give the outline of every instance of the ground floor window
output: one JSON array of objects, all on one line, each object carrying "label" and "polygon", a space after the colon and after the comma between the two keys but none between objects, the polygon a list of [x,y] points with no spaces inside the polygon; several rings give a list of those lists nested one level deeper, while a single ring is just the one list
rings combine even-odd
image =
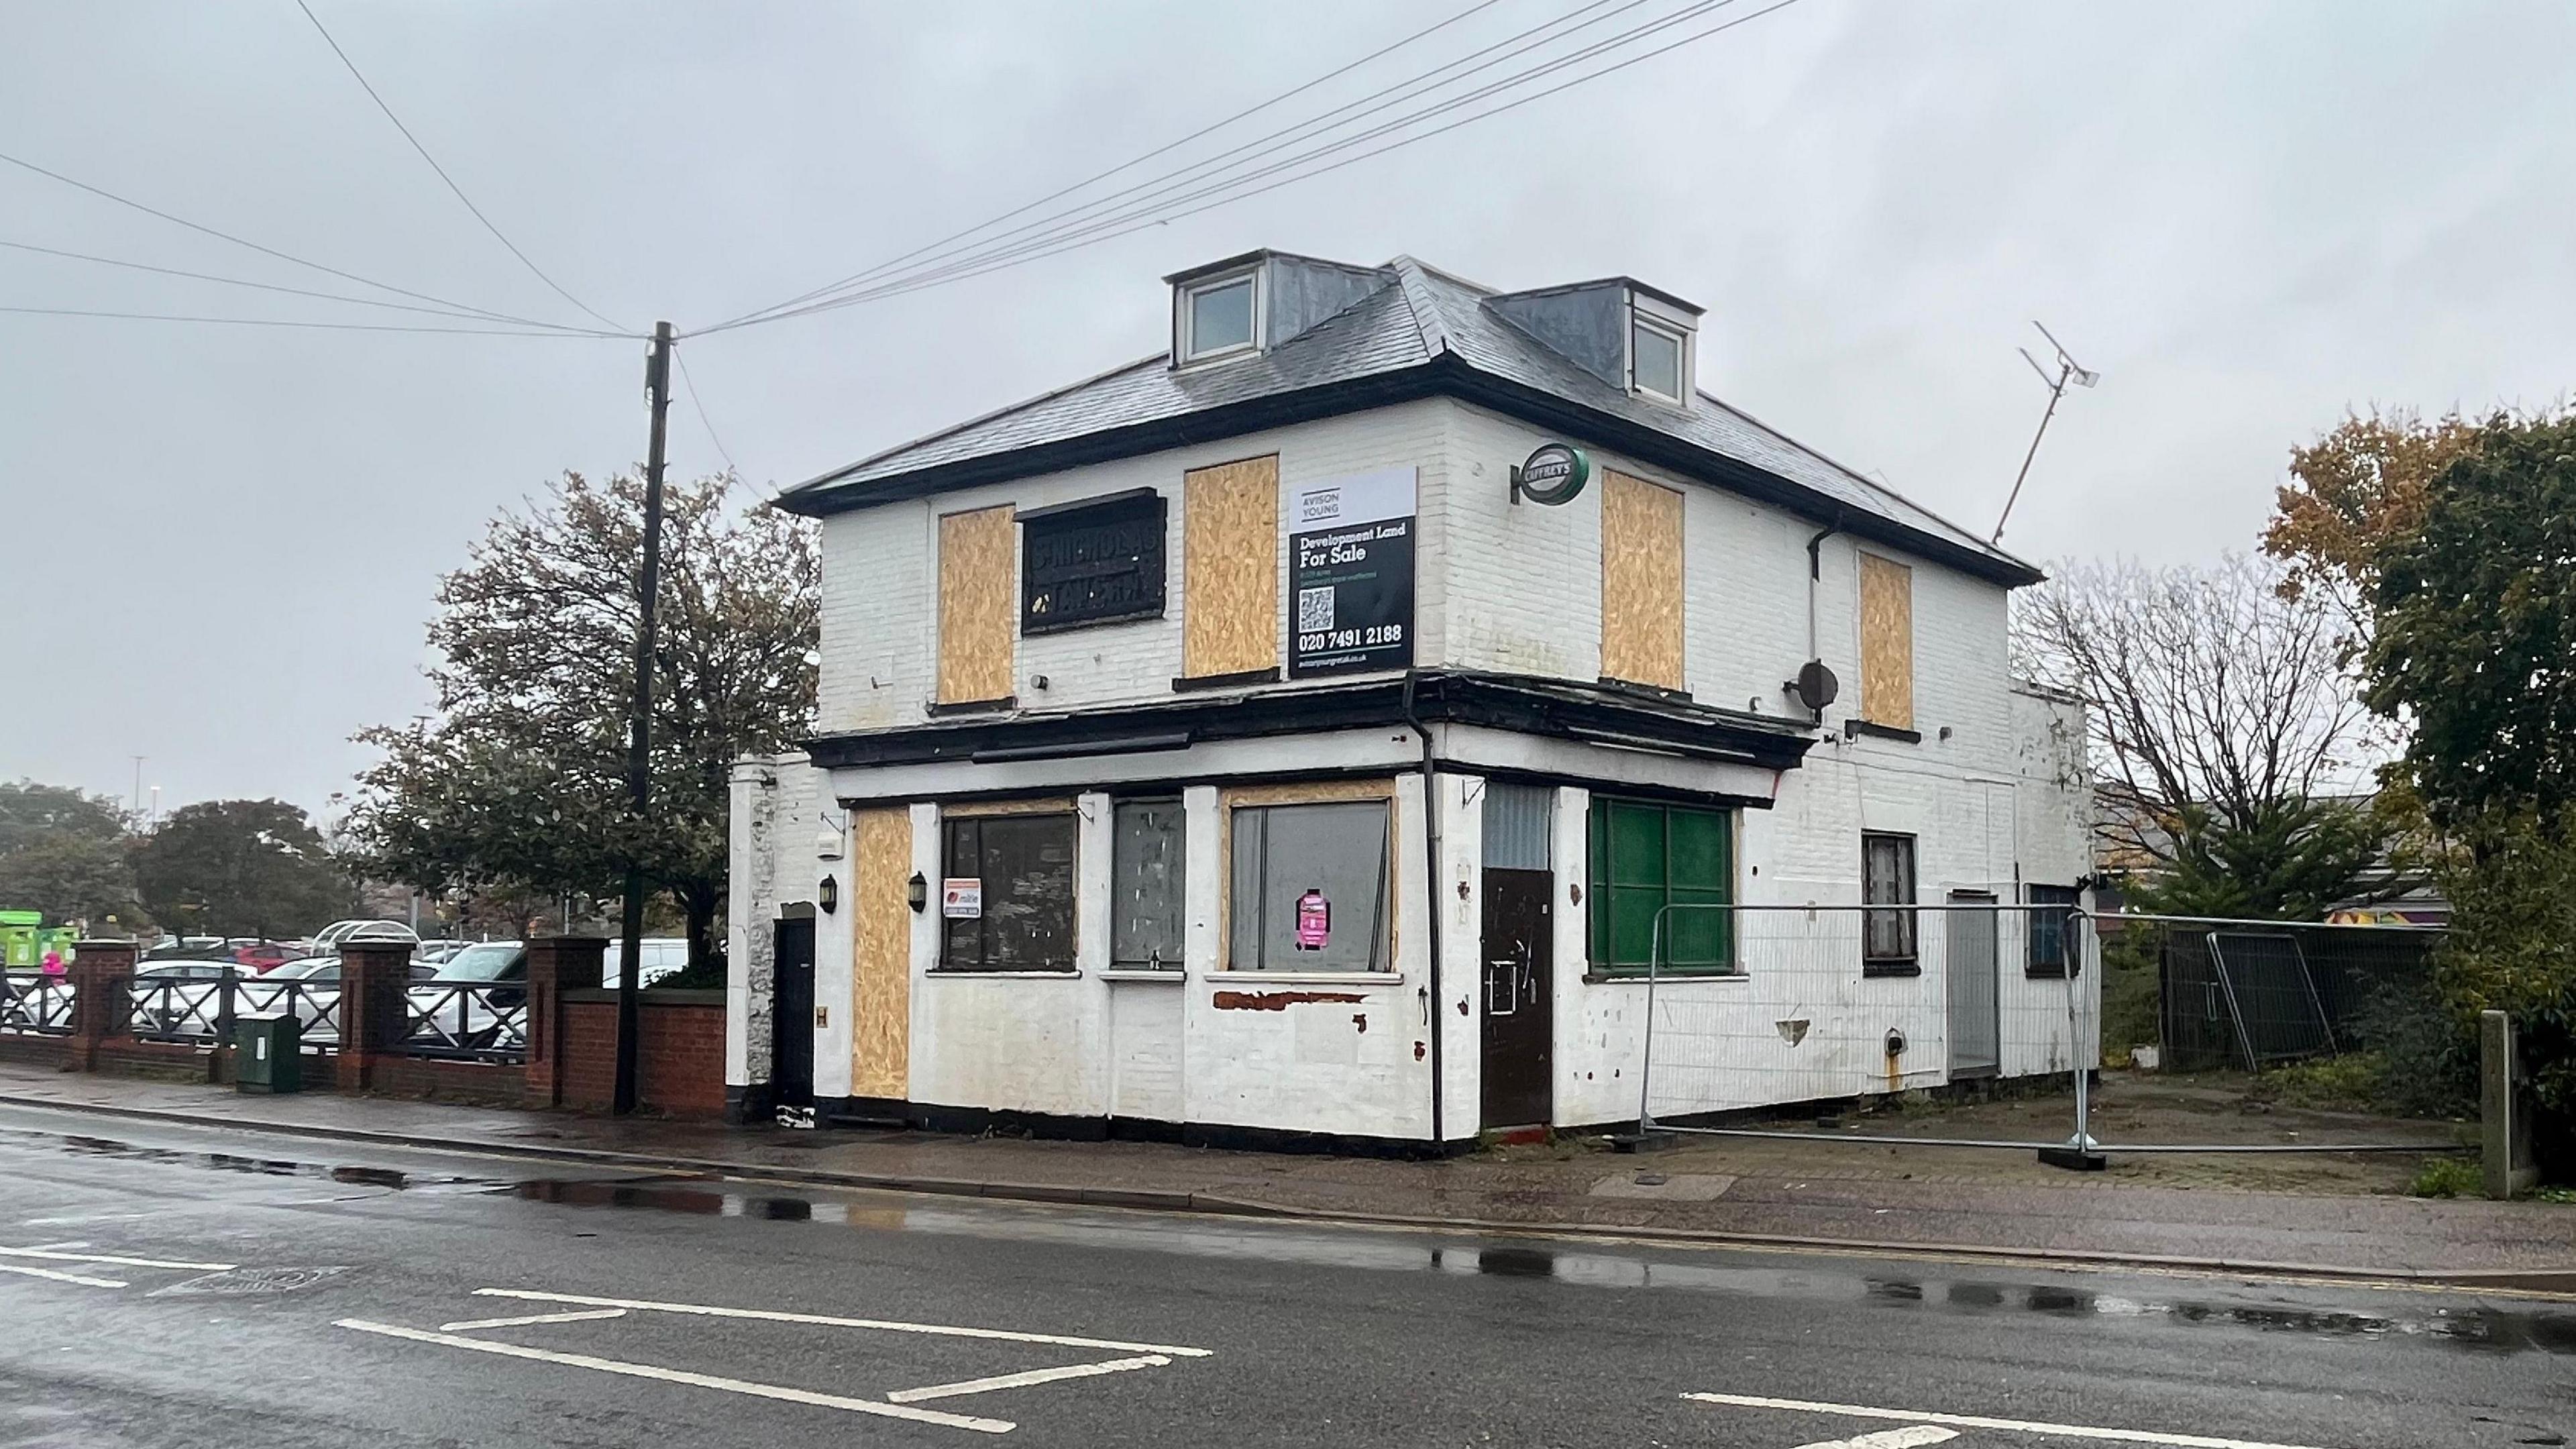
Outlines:
[{"label": "ground floor window", "polygon": [[1111,926],[1112,965],[1123,969],[1180,970],[1184,961],[1185,840],[1182,803],[1178,798],[1120,800],[1114,805]]},{"label": "ground floor window", "polygon": [[1235,807],[1230,818],[1229,970],[1363,972],[1391,970],[1390,850],[1391,810],[1386,800]]},{"label": "ground floor window", "polygon": [[2028,910],[2026,975],[2035,978],[2063,978],[2068,975],[2071,954],[2076,948],[2075,926],[2071,917],[2079,903],[2079,889],[2072,886],[2030,885],[2025,888]]},{"label": "ground floor window", "polygon": [[[1867,833],[1863,837],[1863,904],[1870,906],[1913,906],[1916,901],[1916,840],[1911,834]],[[1916,912],[1909,910],[1872,910],[1863,912],[1863,974],[1912,974],[1918,971]]]},{"label": "ground floor window", "polygon": [[943,870],[939,906],[943,919],[941,969],[960,971],[1071,971],[1075,964],[1075,817],[1069,813],[947,817],[941,825]]},{"label": "ground floor window", "polygon": [[1716,908],[1734,905],[1733,848],[1736,816],[1729,811],[1596,796],[1589,809],[1588,921],[1591,965],[1603,972],[1643,972],[1658,949],[1656,920],[1663,919],[1658,970],[1722,974],[1736,970],[1734,911]]}]

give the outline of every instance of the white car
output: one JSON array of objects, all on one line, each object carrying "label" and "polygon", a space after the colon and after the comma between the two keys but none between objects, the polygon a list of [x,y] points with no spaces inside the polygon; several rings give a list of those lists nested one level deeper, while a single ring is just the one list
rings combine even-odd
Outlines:
[{"label": "white car", "polygon": [[[645,937],[639,943],[639,954],[643,964],[638,980],[639,986],[648,986],[685,968],[688,963],[688,943],[685,938],[661,937]],[[604,955],[602,983],[605,987],[616,988],[622,981],[623,942],[612,938]]]}]

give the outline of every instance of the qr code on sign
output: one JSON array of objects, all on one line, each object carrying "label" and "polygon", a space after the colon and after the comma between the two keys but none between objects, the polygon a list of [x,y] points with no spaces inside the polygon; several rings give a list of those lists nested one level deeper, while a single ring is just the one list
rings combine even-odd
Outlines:
[{"label": "qr code on sign", "polygon": [[1301,632],[1331,631],[1335,626],[1335,587],[1329,585],[1298,590],[1297,628]]}]

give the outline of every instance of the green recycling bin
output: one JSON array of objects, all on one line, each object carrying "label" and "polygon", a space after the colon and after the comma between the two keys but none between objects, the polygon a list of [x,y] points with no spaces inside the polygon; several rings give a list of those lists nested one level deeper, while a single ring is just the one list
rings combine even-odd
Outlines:
[{"label": "green recycling bin", "polygon": [[301,1021],[291,1013],[272,1014],[244,1014],[236,1017],[234,1066],[237,1090],[246,1093],[293,1093],[301,1090]]}]

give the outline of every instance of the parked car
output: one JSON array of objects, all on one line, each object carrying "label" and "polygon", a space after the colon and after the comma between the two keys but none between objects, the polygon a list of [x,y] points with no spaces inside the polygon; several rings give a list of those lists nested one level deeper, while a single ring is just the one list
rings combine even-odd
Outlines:
[{"label": "parked car", "polygon": [[416,948],[413,957],[415,962],[437,963],[446,961],[475,943],[458,940],[434,940],[421,942]]},{"label": "parked car", "polygon": [[233,961],[249,970],[263,974],[304,953],[296,949],[276,942],[258,942],[236,947],[231,953]]},{"label": "parked car", "polygon": [[432,976],[411,988],[410,997],[415,1026],[411,1039],[415,1046],[475,1050],[520,1046],[524,1041],[526,990],[508,983],[523,983],[528,973],[524,943],[515,940],[471,944],[434,968]]},{"label": "parked car", "polygon": [[215,1036],[219,1028],[221,1012],[221,980],[228,973],[245,980],[250,973],[231,962],[199,960],[169,960],[139,965],[132,975],[132,1021],[137,1028],[163,1035]]},{"label": "parked car", "polygon": [[[640,986],[648,986],[685,968],[688,963],[688,944],[685,938],[647,937],[639,942],[639,954],[643,964],[638,980]],[[623,942],[611,939],[604,958],[602,984],[611,987],[619,985],[622,979]]]}]

